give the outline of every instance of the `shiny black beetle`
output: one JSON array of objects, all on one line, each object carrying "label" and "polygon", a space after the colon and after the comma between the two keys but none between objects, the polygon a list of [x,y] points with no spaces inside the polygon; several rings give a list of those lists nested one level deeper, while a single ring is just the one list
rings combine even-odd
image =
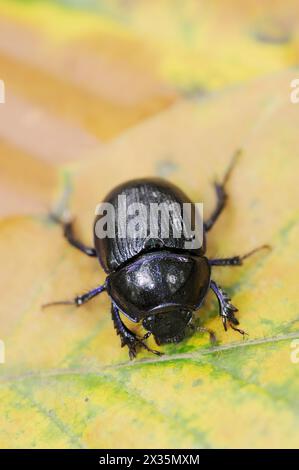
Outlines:
[{"label": "shiny black beetle", "polygon": [[[225,206],[227,195],[225,187],[236,159],[234,158],[221,184],[215,183],[217,204],[210,218],[203,223],[203,242],[199,248],[185,248],[184,243],[188,234],[180,238],[175,238],[170,235],[166,239],[146,237],[132,238],[100,238],[96,236],[96,227],[103,214],[96,216],[94,230],[94,248],[88,247],[74,238],[72,221],[55,220],[63,225],[65,236],[71,245],[90,256],[98,258],[107,275],[106,283],[70,301],[53,302],[45,305],[72,304],[80,306],[104,291],[110,295],[112,317],[117,334],[121,336],[121,346],[128,346],[130,359],[136,357],[138,345],[158,355],[162,354],[148,347],[145,341],[152,333],[158,345],[173,342],[179,342],[185,337],[188,325],[191,326],[193,312],[199,309],[210,287],[216,295],[219,305],[219,313],[226,331],[227,325],[244,335],[244,332],[236,327],[239,323],[235,316],[237,308],[232,305],[229,297],[211,278],[211,266],[240,266],[244,259],[257,251],[253,250],[245,255],[219,259],[209,259],[205,256],[206,246],[205,234],[212,228]],[[117,187],[106,197],[105,202],[111,204],[116,210],[115,227],[116,235],[120,228],[118,196],[126,196],[126,205],[143,202],[146,206],[154,202],[170,204],[177,203],[180,207],[185,203],[193,204],[184,193],[172,184],[161,179],[148,179],[130,181]],[[141,322],[147,333],[142,339],[136,336],[122,321],[120,311],[136,324]],[[181,220],[181,213],[177,212],[174,217]],[[213,332],[206,330],[213,341]]]}]

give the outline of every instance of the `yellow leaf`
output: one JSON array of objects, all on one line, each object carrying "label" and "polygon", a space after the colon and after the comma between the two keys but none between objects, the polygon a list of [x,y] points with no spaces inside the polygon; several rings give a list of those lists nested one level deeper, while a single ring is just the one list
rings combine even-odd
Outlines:
[{"label": "yellow leaf", "polygon": [[218,344],[212,348],[206,335],[198,333],[178,344],[162,347],[166,355],[159,359],[143,351],[135,362],[129,362],[126,349],[121,349],[111,321],[108,297],[103,295],[81,308],[61,307],[41,312],[40,304],[52,300],[69,298],[103,282],[105,277],[96,260],[88,258],[67,245],[59,228],[42,216],[5,218],[0,225],[1,292],[0,337],[5,346],[6,362],[0,365],[0,447],[73,447],[122,448],[197,447],[298,447],[298,366],[293,341],[298,337],[298,248],[299,226],[298,201],[298,127],[299,107],[289,101],[289,84],[294,75],[292,70],[220,94],[207,100],[181,101],[167,111],[128,131],[101,151],[60,169],[72,186],[66,186],[63,201],[70,195],[68,204],[75,216],[78,235],[90,244],[95,206],[110,188],[128,178],[161,174],[176,183],[196,201],[204,200],[206,216],[215,203],[211,180],[224,174],[235,148],[244,147],[244,153],[229,183],[230,200],[226,210],[208,238],[208,256],[225,256],[241,254],[261,244],[271,243],[273,252],[256,254],[241,267],[213,269],[213,277],[232,295],[241,325],[249,334],[249,339],[244,341],[233,331],[224,332],[219,318],[216,300],[209,294],[206,304],[199,313],[202,323],[217,332]]}]

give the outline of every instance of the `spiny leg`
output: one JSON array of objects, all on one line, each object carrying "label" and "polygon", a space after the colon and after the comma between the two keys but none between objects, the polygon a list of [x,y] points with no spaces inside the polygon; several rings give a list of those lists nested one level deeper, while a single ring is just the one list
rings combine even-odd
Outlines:
[{"label": "spiny leg", "polygon": [[153,353],[153,354],[161,356],[163,353],[152,349],[148,347],[143,341],[149,337],[149,334],[146,334],[142,339],[138,337],[125,326],[120,317],[118,307],[112,302],[111,307],[112,320],[117,333],[121,339],[121,347],[128,346],[129,352],[129,356],[132,361],[137,355],[137,347],[139,346],[144,348],[148,351]]},{"label": "spiny leg", "polygon": [[226,185],[229,179],[237,161],[242,151],[239,149],[234,154],[231,162],[225,174],[222,182],[220,183],[215,182],[214,185],[216,193],[217,201],[216,206],[213,212],[208,220],[204,224],[205,231],[210,231],[213,226],[219,217],[225,207],[227,200],[228,196],[226,190]]},{"label": "spiny leg", "polygon": [[57,223],[62,226],[64,236],[71,245],[87,255],[91,257],[96,257],[97,255],[95,248],[87,246],[77,239],[74,233],[73,221],[69,217],[61,218],[54,214],[51,214],[51,219]]},{"label": "spiny leg", "polygon": [[237,331],[244,336],[247,334],[242,330],[238,328],[239,322],[235,316],[235,313],[239,310],[230,303],[231,300],[227,293],[220,287],[216,283],[215,281],[211,280],[210,286],[214,293],[215,293],[218,300],[220,312],[219,313],[222,319],[223,325],[226,332],[227,330],[227,322],[233,330]]},{"label": "spiny leg", "polygon": [[92,290],[74,298],[75,299],[68,300],[56,301],[48,303],[42,305],[42,308],[47,308],[52,306],[63,305],[75,305],[79,307],[80,306],[86,303],[93,298],[101,293],[106,290],[106,286],[105,285],[101,285]]},{"label": "spiny leg", "polygon": [[236,256],[225,258],[221,258],[209,259],[209,264],[212,266],[238,266],[242,265],[244,260],[248,258],[257,252],[265,249],[269,250],[272,248],[268,245],[263,245],[261,246],[256,248],[252,250],[244,255],[240,256]]}]

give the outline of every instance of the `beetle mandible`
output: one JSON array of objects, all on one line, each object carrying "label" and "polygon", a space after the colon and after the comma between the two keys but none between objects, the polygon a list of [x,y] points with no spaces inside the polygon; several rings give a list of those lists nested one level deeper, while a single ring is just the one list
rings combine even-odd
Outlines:
[{"label": "beetle mandible", "polygon": [[[268,245],[263,245],[241,256],[208,259],[205,255],[206,251],[206,235],[212,228],[225,207],[227,200],[226,186],[240,151],[237,151],[221,183],[214,183],[217,200],[216,206],[209,219],[203,222],[203,242],[200,248],[185,248],[185,238],[175,238],[170,236],[166,239],[145,237],[137,238],[97,238],[95,228],[102,215],[96,215],[94,230],[94,247],[87,247],[74,236],[73,223],[53,216],[63,227],[64,235],[70,244],[89,256],[98,258],[107,275],[105,283],[71,300],[47,303],[44,307],[69,304],[80,306],[105,291],[110,295],[112,320],[117,333],[121,339],[121,346],[128,346],[130,360],[136,357],[138,347],[142,347],[155,354],[162,355],[160,351],[152,350],[145,341],[152,333],[157,344],[175,343],[184,339],[192,321],[193,313],[201,307],[209,289],[212,289],[218,300],[220,316],[226,331],[228,326],[245,336],[245,332],[238,328],[239,323],[235,315],[238,310],[232,303],[228,295],[211,277],[211,268],[215,266],[241,266],[244,260],[262,248],[269,248]],[[148,205],[154,201],[169,204],[175,203],[181,206],[185,203],[193,204],[188,197],[178,188],[165,180],[156,178],[149,178],[130,181],[119,186],[109,193],[105,200],[119,212],[118,197],[126,195],[127,203],[141,203]],[[128,328],[121,319],[120,312],[136,323],[141,323],[147,332],[143,337],[139,337]],[[209,333],[212,342],[215,338],[214,333],[206,328],[200,328]],[[118,230],[119,217],[114,228]]]}]

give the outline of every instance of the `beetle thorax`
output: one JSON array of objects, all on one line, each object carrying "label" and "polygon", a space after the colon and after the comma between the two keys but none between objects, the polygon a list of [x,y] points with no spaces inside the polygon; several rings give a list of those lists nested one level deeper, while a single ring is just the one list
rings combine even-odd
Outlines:
[{"label": "beetle thorax", "polygon": [[170,312],[185,312],[192,312],[199,307],[209,286],[210,274],[210,269],[206,258],[174,253],[167,251],[155,251],[142,255],[133,262],[108,276],[107,280],[108,292],[119,309],[126,314],[133,321],[138,322],[153,315],[163,314]]}]

